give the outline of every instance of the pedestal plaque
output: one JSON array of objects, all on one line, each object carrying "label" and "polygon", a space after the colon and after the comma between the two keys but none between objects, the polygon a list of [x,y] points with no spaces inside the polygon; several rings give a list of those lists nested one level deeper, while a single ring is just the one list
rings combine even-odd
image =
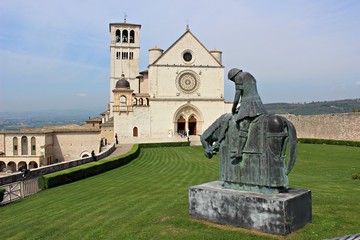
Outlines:
[{"label": "pedestal plaque", "polygon": [[189,212],[192,217],[222,224],[226,224],[249,229],[254,229],[273,234],[286,235],[302,227],[308,223],[311,223],[312,219],[311,191],[304,189],[290,189],[285,193],[270,194],[230,189],[226,189],[222,187],[223,181],[214,181],[195,186],[189,187]]}]

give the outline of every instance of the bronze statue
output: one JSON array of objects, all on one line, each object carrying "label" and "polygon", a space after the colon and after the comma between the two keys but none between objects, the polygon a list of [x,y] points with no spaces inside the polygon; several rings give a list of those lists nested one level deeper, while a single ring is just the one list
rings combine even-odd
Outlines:
[{"label": "bronze statue", "polygon": [[[220,177],[224,184],[225,188],[263,192],[270,193],[277,193],[286,191],[288,184],[288,175],[294,165],[296,158],[296,141],[297,143],[296,131],[292,123],[282,116],[268,114],[257,91],[255,78],[249,73],[234,68],[229,71],[228,78],[235,83],[236,92],[232,109],[232,113],[227,113],[221,116],[205,131],[201,137],[201,142],[204,148],[206,157],[211,158],[218,145],[220,156]],[[289,143],[289,159],[287,163],[286,159],[286,147]],[[240,101],[240,107],[237,107]]]}]

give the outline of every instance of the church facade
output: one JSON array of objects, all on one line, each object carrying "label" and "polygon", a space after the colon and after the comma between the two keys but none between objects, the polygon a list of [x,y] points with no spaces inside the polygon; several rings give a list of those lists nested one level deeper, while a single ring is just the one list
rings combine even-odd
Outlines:
[{"label": "church facade", "polygon": [[195,36],[188,27],[184,33],[166,50],[159,48],[149,49],[148,69],[141,71],[139,70],[140,33],[141,25],[125,23],[110,23],[110,36],[111,40],[110,47],[110,102],[108,110],[109,119],[113,120],[113,132],[119,142],[126,143],[157,141],[177,141],[187,137],[196,142],[204,130],[223,113],[228,110],[231,104],[224,104],[224,67],[222,63],[222,52],[218,50],[209,51]]}]

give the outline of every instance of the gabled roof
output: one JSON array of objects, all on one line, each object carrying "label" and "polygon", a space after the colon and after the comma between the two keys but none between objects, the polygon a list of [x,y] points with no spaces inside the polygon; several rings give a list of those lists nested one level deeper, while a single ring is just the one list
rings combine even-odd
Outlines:
[{"label": "gabled roof", "polygon": [[179,38],[165,51],[164,52],[161,56],[152,63],[150,63],[150,65],[154,65],[161,59],[179,42],[187,35],[190,34],[195,40],[196,41],[206,50],[209,54],[219,65],[220,66],[224,67],[223,66],[210,52],[195,36],[190,30],[188,27],[187,28],[184,34]]},{"label": "gabled roof", "polygon": [[95,122],[100,122],[103,120],[99,117],[94,117],[96,118],[92,118],[85,121],[86,123]]}]

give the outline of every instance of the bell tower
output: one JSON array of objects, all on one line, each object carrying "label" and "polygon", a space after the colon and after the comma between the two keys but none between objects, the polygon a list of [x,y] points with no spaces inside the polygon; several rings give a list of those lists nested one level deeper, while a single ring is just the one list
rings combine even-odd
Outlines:
[{"label": "bell tower", "polygon": [[125,18],[123,23],[109,23],[110,39],[110,87],[109,91],[110,95],[110,117],[114,116],[113,115],[113,109],[114,101],[113,90],[115,89],[116,83],[121,77],[121,75],[124,75],[126,80],[130,83],[130,88],[134,90],[134,93],[138,93],[139,85],[139,80],[136,78],[139,74],[139,67],[140,45],[140,33],[141,25],[135,24],[127,23]]}]

